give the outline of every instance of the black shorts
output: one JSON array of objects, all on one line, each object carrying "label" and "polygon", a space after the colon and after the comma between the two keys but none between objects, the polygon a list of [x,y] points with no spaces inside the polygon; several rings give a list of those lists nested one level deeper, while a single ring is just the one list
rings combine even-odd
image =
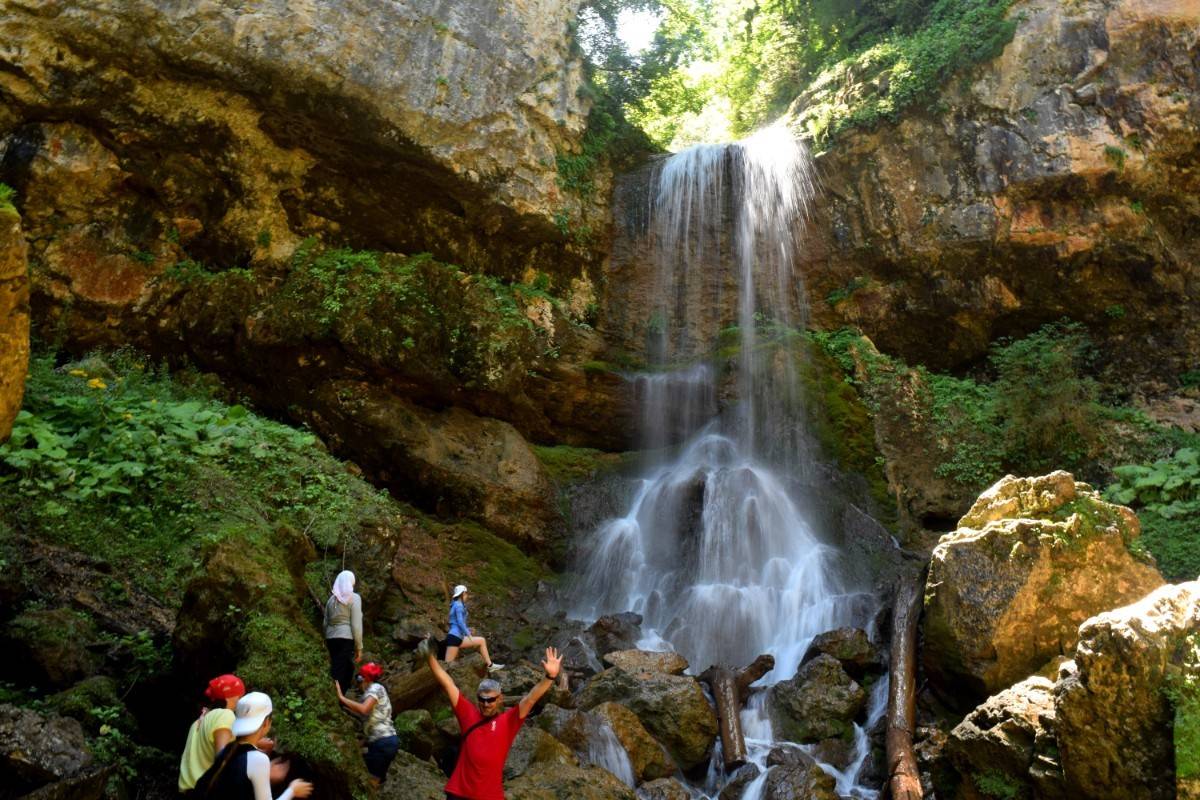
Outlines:
[{"label": "black shorts", "polygon": [[447,635],[445,643],[446,647],[460,647],[464,639],[454,635],[450,634]]},{"label": "black shorts", "polygon": [[368,742],[365,760],[368,772],[382,782],[386,779],[388,769],[399,749],[399,736],[389,736]]}]

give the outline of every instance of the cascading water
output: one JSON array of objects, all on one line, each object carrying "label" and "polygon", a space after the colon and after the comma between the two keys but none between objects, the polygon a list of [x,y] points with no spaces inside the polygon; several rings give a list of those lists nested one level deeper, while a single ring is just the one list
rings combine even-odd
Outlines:
[{"label": "cascading water", "polygon": [[[810,474],[812,461],[796,371],[806,307],[801,283],[793,269],[793,254],[814,193],[813,168],[805,148],[780,127],[731,145],[693,147],[670,158],[660,168],[650,216],[658,267],[654,315],[649,324],[649,353],[661,370],[634,379],[643,412],[643,440],[648,462],[627,513],[601,525],[590,540],[574,613],[583,619],[631,609],[642,614],[649,641],[668,644],[683,654],[697,672],[714,663],[740,668],[762,653],[774,654],[776,666],[763,682],[790,678],[814,635],[832,628],[862,622],[870,597],[846,589],[836,571],[837,550],[823,542],[795,487]],[[760,701],[742,715],[748,741],[757,758],[764,758],[773,736]],[[718,412],[718,398],[728,398],[730,385],[721,370],[736,364],[735,399]],[[712,335],[721,325],[722,358],[711,358]],[[736,299],[736,332],[720,315]],[[855,778],[839,776],[839,789],[850,794]]]}]

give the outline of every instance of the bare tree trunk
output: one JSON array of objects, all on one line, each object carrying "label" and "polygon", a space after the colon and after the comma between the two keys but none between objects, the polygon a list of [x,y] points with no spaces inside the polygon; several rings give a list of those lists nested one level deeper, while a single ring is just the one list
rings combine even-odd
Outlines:
[{"label": "bare tree trunk", "polygon": [[924,800],[913,744],[915,720],[917,630],[921,609],[923,573],[917,570],[902,577],[897,587],[893,613],[889,697],[886,734],[886,750],[889,773],[889,784],[892,800]]},{"label": "bare tree trunk", "polygon": [[740,710],[745,701],[749,686],[774,667],[774,657],[765,654],[759,656],[754,662],[739,673],[724,667],[711,667],[698,678],[709,684],[716,704],[719,729],[722,744],[723,760],[726,771],[731,771],[744,764],[749,758],[740,721]]},{"label": "bare tree trunk", "polygon": [[[413,672],[392,678],[387,676],[383,681],[395,712],[401,711],[418,706],[441,688],[430,669],[425,665]],[[455,662],[455,666],[445,665],[453,673],[469,670],[477,676],[483,676],[486,672],[486,667],[478,654],[472,653],[466,657]],[[456,681],[462,689],[463,683]]]}]

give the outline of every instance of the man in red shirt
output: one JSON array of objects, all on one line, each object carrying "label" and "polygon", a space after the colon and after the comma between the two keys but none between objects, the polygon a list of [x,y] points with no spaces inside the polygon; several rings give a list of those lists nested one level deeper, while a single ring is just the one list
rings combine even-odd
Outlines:
[{"label": "man in red shirt", "polygon": [[446,694],[457,718],[461,732],[460,751],[455,769],[445,788],[447,800],[504,800],[503,769],[510,748],[525,719],[545,693],[552,687],[561,667],[561,657],[556,649],[548,647],[542,662],[544,677],[512,708],[505,711],[500,684],[494,680],[486,679],[480,683],[477,692],[478,708],[466,698],[437,660],[428,640],[424,640],[418,647],[418,654],[427,660],[429,667]]}]

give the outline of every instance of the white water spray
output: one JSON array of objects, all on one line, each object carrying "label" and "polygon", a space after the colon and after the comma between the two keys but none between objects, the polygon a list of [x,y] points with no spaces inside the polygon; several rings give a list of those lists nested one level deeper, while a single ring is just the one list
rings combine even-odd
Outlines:
[{"label": "white water spray", "polygon": [[[643,614],[648,639],[669,642],[699,672],[712,663],[741,668],[763,652],[773,654],[776,664],[765,683],[792,677],[814,635],[838,626],[862,623],[872,599],[843,585],[836,568],[837,551],[822,541],[811,512],[798,501],[794,481],[807,475],[812,460],[795,366],[803,356],[804,293],[793,259],[814,193],[813,168],[807,152],[784,128],[773,128],[731,146],[695,146],[668,159],[660,169],[651,214],[658,266],[655,309],[647,325],[650,358],[661,365],[693,363],[634,379],[643,413],[643,445],[652,455],[626,514],[603,523],[586,544],[584,572],[573,613],[583,618],[630,610]],[[729,324],[721,309],[736,307],[736,402],[718,414],[717,399],[722,393],[721,361],[705,361],[713,332]],[[742,715],[751,757],[764,764],[774,736],[760,694]],[[850,794],[857,775],[838,781]]]}]

